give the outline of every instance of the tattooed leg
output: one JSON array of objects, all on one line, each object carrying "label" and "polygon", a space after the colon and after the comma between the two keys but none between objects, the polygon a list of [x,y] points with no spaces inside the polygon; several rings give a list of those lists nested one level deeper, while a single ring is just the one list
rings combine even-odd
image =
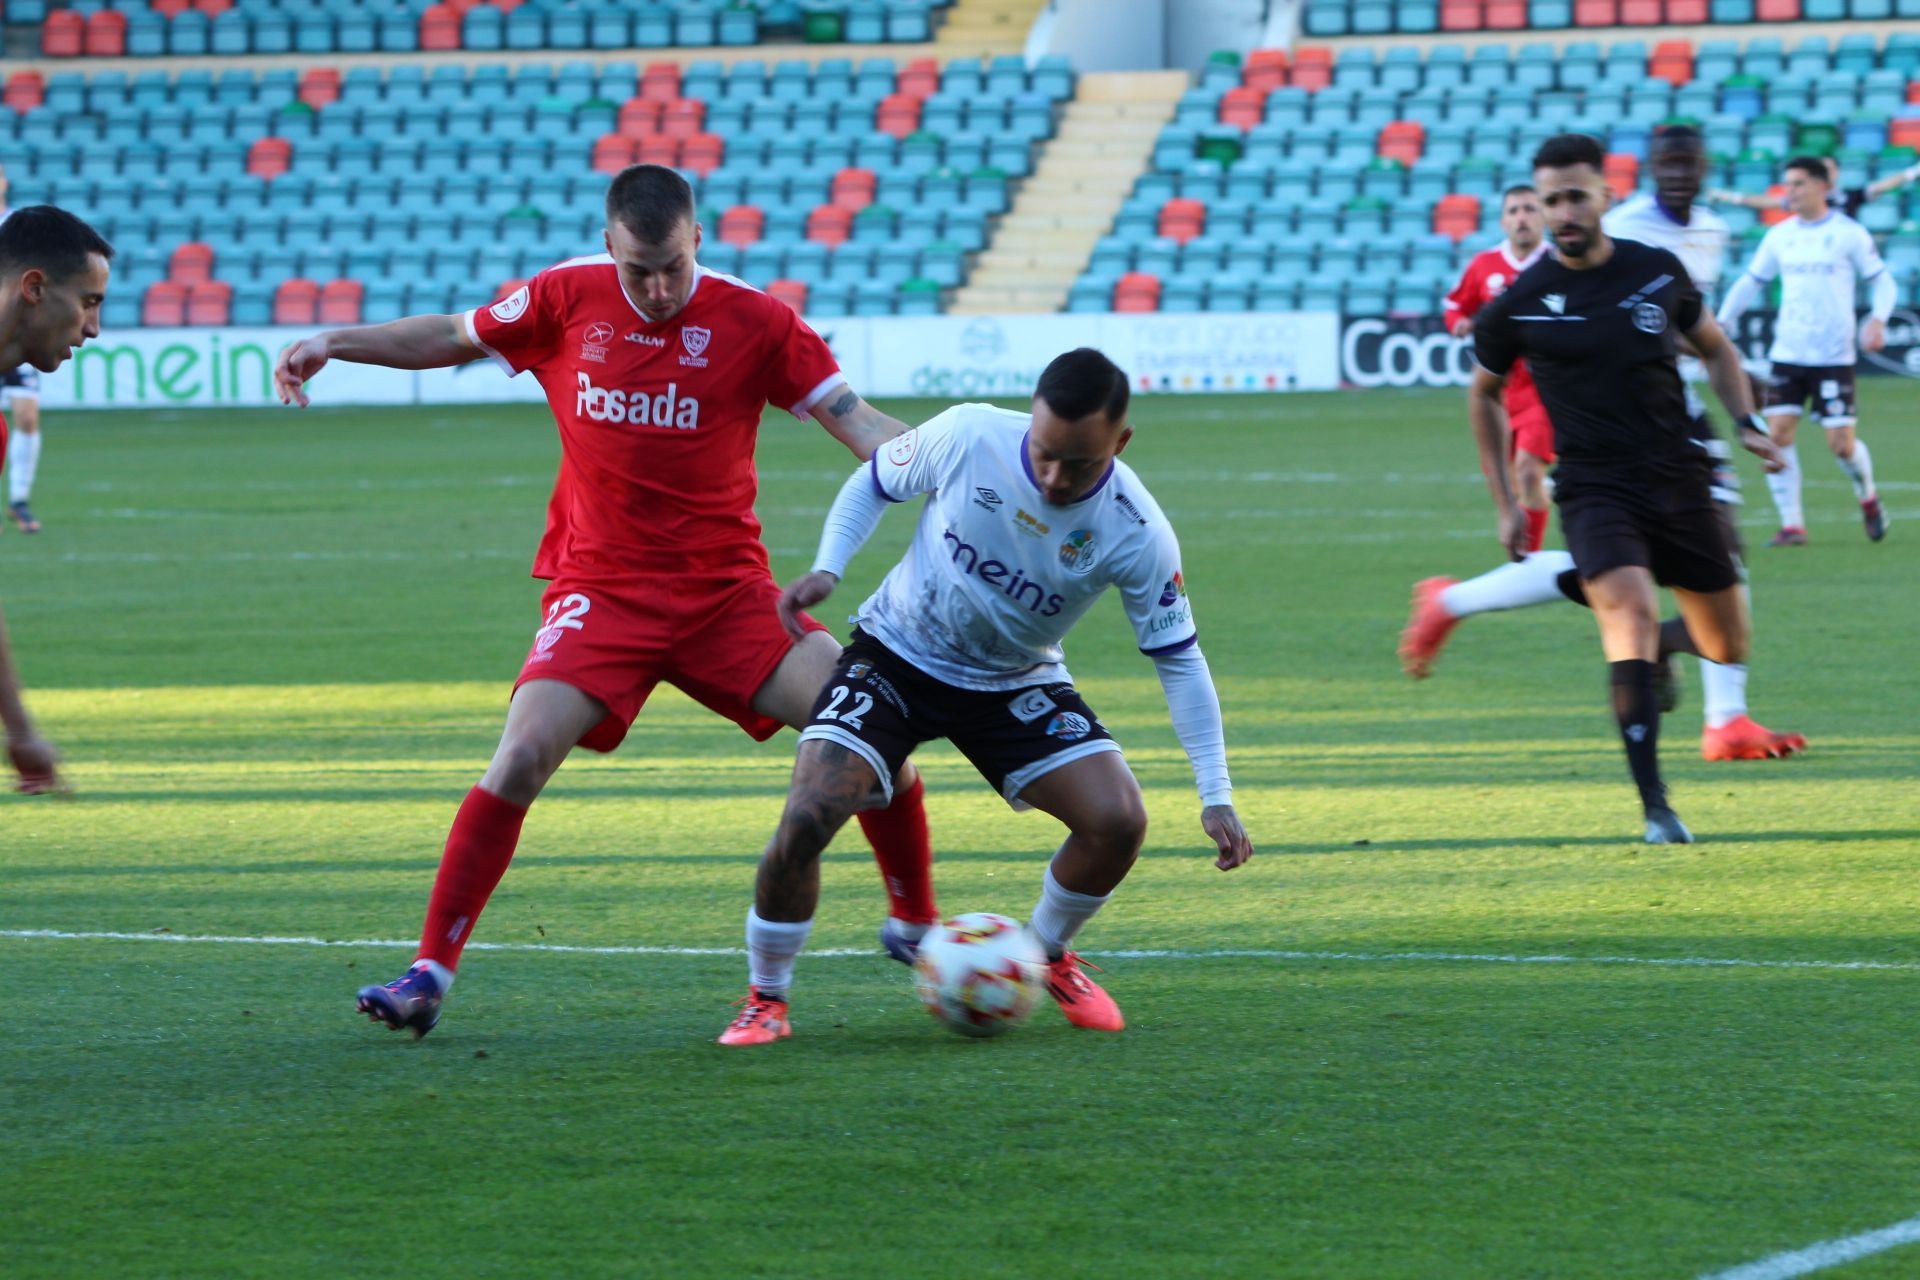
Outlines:
[{"label": "tattooed leg", "polygon": [[800,744],[785,808],[778,829],[763,854],[757,873],[755,913],[765,921],[798,922],[813,918],[819,894],[819,856],[848,819],[870,800],[877,785],[873,769],[866,760],[844,747],[828,741],[812,740]]}]

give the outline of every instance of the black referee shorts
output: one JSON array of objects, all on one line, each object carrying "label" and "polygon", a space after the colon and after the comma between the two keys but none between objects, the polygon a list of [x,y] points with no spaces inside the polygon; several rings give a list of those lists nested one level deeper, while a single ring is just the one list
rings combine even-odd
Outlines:
[{"label": "black referee shorts", "polygon": [[1609,476],[1569,475],[1564,467],[1555,477],[1554,499],[1559,510],[1562,532],[1581,578],[1591,581],[1609,570],[1631,566],[1647,568],[1659,584],[1705,594],[1739,584],[1743,576],[1728,510],[1712,496],[1708,472],[1670,474],[1642,471]]},{"label": "black referee shorts", "polygon": [[1053,683],[1000,691],[965,690],[930,677],[871,636],[857,629],[821,693],[800,741],[830,741],[860,755],[872,766],[890,802],[893,777],[919,743],[941,738],[949,740],[1014,808],[1027,808],[1017,797],[1028,784],[1066,763],[1097,753],[1121,749],[1071,684]]}]

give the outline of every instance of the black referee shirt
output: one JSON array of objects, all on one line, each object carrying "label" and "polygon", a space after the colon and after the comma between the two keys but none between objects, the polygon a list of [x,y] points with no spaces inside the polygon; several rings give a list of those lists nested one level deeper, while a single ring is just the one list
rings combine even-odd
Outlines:
[{"label": "black referee shirt", "polygon": [[1474,339],[1477,360],[1490,371],[1505,377],[1517,359],[1526,359],[1554,429],[1555,449],[1564,467],[1596,471],[1699,468],[1704,455],[1689,440],[1690,419],[1676,362],[1679,336],[1700,322],[1702,297],[1674,253],[1639,242],[1616,239],[1611,257],[1599,267],[1578,271],[1567,268],[1549,251],[1476,316]]}]

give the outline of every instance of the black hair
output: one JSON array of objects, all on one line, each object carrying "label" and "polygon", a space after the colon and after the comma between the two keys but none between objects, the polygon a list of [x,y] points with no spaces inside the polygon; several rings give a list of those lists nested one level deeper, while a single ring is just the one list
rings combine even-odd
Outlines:
[{"label": "black hair", "polygon": [[1035,397],[1044,400],[1053,413],[1066,420],[1077,421],[1097,412],[1115,424],[1124,420],[1130,399],[1129,379],[1122,370],[1100,351],[1083,346],[1056,357],[1044,370],[1035,389]]},{"label": "black hair", "polygon": [[1703,135],[1693,125],[1675,124],[1658,129],[1651,140],[1650,151],[1683,148],[1688,150],[1703,151],[1705,146]]},{"label": "black hair", "polygon": [[1550,138],[1540,146],[1533,159],[1532,166],[1536,170],[1544,168],[1564,168],[1585,164],[1600,172],[1604,172],[1605,156],[1598,140],[1591,135],[1580,133],[1563,133]]},{"label": "black hair", "polygon": [[1806,173],[1810,176],[1830,185],[1834,179],[1825,159],[1814,156],[1798,156],[1788,161],[1784,169],[1790,171],[1798,170]]},{"label": "black hair", "polygon": [[649,163],[626,167],[613,180],[605,197],[608,222],[620,222],[644,243],[658,244],[670,238],[683,220],[693,220],[696,215],[692,188],[679,173],[667,167]]},{"label": "black hair", "polygon": [[1535,187],[1530,184],[1522,183],[1510,186],[1501,193],[1501,205],[1503,209],[1507,200],[1518,194],[1537,194]]},{"label": "black hair", "polygon": [[97,255],[110,261],[116,251],[90,224],[65,210],[45,204],[17,209],[0,224],[0,277],[11,277],[31,269],[41,270],[53,281],[66,281],[86,269],[88,256]]}]

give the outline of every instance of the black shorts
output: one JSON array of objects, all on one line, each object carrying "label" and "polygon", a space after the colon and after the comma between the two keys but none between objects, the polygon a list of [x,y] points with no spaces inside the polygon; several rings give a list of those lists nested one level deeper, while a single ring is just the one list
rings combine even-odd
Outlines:
[{"label": "black shorts", "polygon": [[1855,371],[1852,366],[1805,366],[1776,362],[1772,366],[1763,414],[1800,413],[1811,400],[1813,417],[1826,427],[1852,426],[1856,420]]},{"label": "black shorts", "polygon": [[1558,508],[1563,536],[1582,579],[1591,580],[1612,569],[1630,566],[1646,567],[1660,584],[1703,593],[1735,586],[1743,577],[1729,507],[1714,500],[1706,468],[1671,474],[1643,472],[1618,476],[1568,476],[1564,467],[1555,477],[1554,499]]},{"label": "black shorts", "polygon": [[919,744],[942,737],[952,742],[1011,805],[1024,809],[1017,796],[1033,780],[1079,757],[1121,749],[1070,683],[1040,684],[1012,690],[984,691],[959,688],[927,676],[871,636],[856,629],[800,736],[802,741],[830,741],[862,756],[873,768],[890,802],[893,777]]},{"label": "black shorts", "polygon": [[23,364],[0,375],[0,404],[5,404],[15,393],[37,398],[39,394],[40,382],[40,372],[30,364]]}]

